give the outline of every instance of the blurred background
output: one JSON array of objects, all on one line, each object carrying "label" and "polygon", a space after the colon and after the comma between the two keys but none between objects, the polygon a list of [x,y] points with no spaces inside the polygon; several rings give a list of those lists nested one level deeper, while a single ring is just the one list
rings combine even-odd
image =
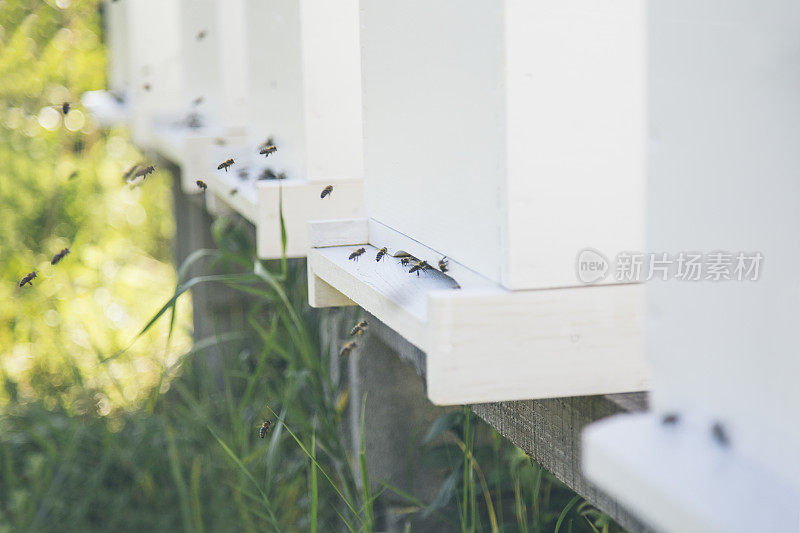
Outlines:
[{"label": "blurred background", "polygon": [[[0,0],[0,371],[0,531],[262,531],[385,531],[397,524],[410,531],[615,531],[621,529],[464,408],[449,409],[408,436],[408,476],[422,468],[432,473],[414,494],[368,474],[364,436],[371,428],[349,413],[350,389],[342,378],[331,337],[344,336],[361,317],[357,311],[325,311],[341,313],[341,331],[332,335],[320,329],[321,312],[308,308],[303,261],[256,262],[251,228],[237,219],[215,219],[210,235],[213,247],[178,256],[175,243],[175,178],[167,166],[134,148],[125,129],[103,129],[79,103],[82,92],[106,88],[106,57],[99,2],[95,0]],[[228,302],[225,316],[213,316],[201,335],[194,330],[192,296]],[[135,188],[122,179],[133,164],[155,164],[158,170]],[[361,442],[349,442],[346,425],[360,424]],[[32,286],[18,287],[20,278],[34,269],[39,273]],[[67,246],[72,252],[56,265],[50,265],[51,256]],[[263,441],[258,433],[265,418],[272,423]],[[216,292],[198,292],[211,284]]]}]

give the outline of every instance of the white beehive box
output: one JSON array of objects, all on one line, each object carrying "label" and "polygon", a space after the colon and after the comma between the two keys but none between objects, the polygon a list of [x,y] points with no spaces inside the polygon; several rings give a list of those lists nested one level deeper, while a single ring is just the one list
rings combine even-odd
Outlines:
[{"label": "white beehive box", "polygon": [[[210,206],[224,201],[256,225],[259,256],[263,258],[281,257],[279,198],[282,187],[283,213],[287,228],[287,256],[305,257],[308,249],[306,222],[315,219],[359,216],[363,214],[360,89],[358,34],[358,6],[356,0],[335,3],[318,0],[295,2],[245,0],[246,71],[248,75],[248,107],[247,122],[250,142],[245,146],[216,147],[214,165],[233,157],[235,163],[228,171],[218,170],[208,177]],[[266,158],[258,154],[257,147],[271,137],[279,150]],[[266,168],[286,176],[285,180],[257,180]],[[334,185],[335,193],[323,203],[319,194],[326,185]],[[248,176],[240,180],[242,169]]]},{"label": "white beehive box", "polygon": [[[648,169],[647,245],[652,252],[728,253],[730,257],[719,262],[731,280],[714,281],[715,273],[704,268],[699,281],[654,281],[646,285],[647,314],[646,351],[654,372],[653,414],[618,418],[597,424],[585,434],[584,465],[587,476],[661,531],[797,531],[800,524],[800,426],[798,420],[800,360],[796,337],[800,300],[797,267],[800,262],[800,210],[796,207],[800,193],[800,112],[798,54],[800,50],[800,5],[789,0],[717,2],[680,2],[649,2],[649,93],[650,151]],[[739,252],[762,255],[757,281],[736,274]],[[679,417],[672,425],[661,420],[669,412]],[[713,435],[715,423],[727,438]]]},{"label": "white beehive box", "polygon": [[[643,166],[644,12],[639,2],[524,2],[511,0],[489,4],[474,2],[361,2],[361,30],[366,220],[311,224],[313,250],[309,257],[311,306],[359,304],[427,353],[427,392],[433,403],[452,404],[645,390],[649,386],[640,344],[640,285],[577,287],[576,260],[581,250],[590,246],[612,257],[619,251],[642,249]],[[406,252],[435,266],[444,255],[450,263],[447,274],[428,269],[417,278],[393,258],[376,263],[376,251],[385,245],[391,253]],[[350,253],[363,245],[367,251],[358,262],[347,260]]]},{"label": "white beehive box", "polygon": [[492,3],[414,0],[410,2],[362,2],[363,117],[367,215],[513,290],[576,285],[575,261],[580,249],[592,247],[612,257],[621,250],[641,250],[643,193],[644,79],[644,15],[641,0],[595,1],[504,0]]},{"label": "white beehive box", "polygon": [[215,169],[212,158],[214,143],[219,142],[242,146],[246,141],[246,87],[244,23],[244,0],[180,0],[179,4],[179,65],[182,80],[180,104],[169,112],[154,117],[154,140],[158,151],[180,166],[182,190],[191,193],[201,192],[194,181],[203,178]]}]

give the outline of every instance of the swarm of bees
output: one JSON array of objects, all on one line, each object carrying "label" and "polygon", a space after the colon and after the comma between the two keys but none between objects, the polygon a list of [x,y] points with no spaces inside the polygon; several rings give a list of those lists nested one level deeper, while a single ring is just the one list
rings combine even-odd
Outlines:
[{"label": "swarm of bees", "polygon": [[320,198],[324,198],[332,193],[333,189],[333,185],[328,185],[323,189],[321,193]]},{"label": "swarm of bees", "polygon": [[366,331],[368,324],[366,320],[362,320],[352,328],[351,333],[350,331],[350,336],[359,336],[363,335]]},{"label": "swarm of bees", "polygon": [[265,419],[262,424],[259,430],[259,435],[261,439],[264,439],[269,430],[271,426],[271,422],[267,419]]},{"label": "swarm of bees", "polygon": [[19,287],[22,287],[26,285],[26,284],[30,284],[32,287],[32,280],[37,277],[37,273],[36,271],[32,271],[24,276],[19,283]]},{"label": "swarm of bees", "polygon": [[202,192],[205,192],[207,189],[207,184],[203,181],[199,179],[195,181],[195,183]]},{"label": "swarm of bees", "polygon": [[234,159],[228,159],[218,165],[217,170],[223,169],[227,172],[228,168],[234,164]]},{"label": "swarm of bees", "polygon": [[62,260],[65,256],[69,254],[70,252],[69,248],[65,248],[55,254],[51,260],[51,265],[55,265]]},{"label": "swarm of bees", "polygon": [[362,247],[356,250],[349,255],[348,259],[357,261],[360,256],[365,253],[366,249]]}]

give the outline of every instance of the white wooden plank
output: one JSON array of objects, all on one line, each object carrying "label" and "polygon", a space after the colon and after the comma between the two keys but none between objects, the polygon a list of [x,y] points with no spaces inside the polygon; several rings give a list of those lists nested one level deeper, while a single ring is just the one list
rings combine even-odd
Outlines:
[{"label": "white wooden plank", "polygon": [[333,194],[325,198],[320,198],[322,187],[317,183],[288,179],[290,180],[262,181],[257,184],[258,194],[258,209],[256,222],[258,255],[262,258],[281,258],[280,209],[282,196],[283,215],[287,236],[287,247],[286,252],[288,257],[306,257],[308,252],[308,222],[314,220],[345,218],[355,218],[363,216],[363,181],[341,182],[336,184]]},{"label": "white wooden plank", "polygon": [[314,308],[325,308],[332,307],[353,306],[357,304],[313,273],[311,266],[311,261],[307,261],[308,277],[308,295],[309,305]]},{"label": "white wooden plank", "polygon": [[429,338],[427,354],[428,396],[436,404],[457,404],[640,391],[649,389],[649,380],[642,347],[642,288],[640,284],[529,291],[483,291],[478,289],[429,294]]},{"label": "white wooden plank", "polygon": [[[645,152],[645,3],[640,0],[597,0],[563,2],[520,0],[509,0],[505,2],[506,148],[505,232],[505,260],[501,280],[506,287],[516,289],[578,285],[574,270],[579,251],[590,246],[612,259],[620,252],[643,250],[643,228]],[[613,282],[611,275],[604,282]]]},{"label": "white wooden plank", "polygon": [[583,469],[589,480],[614,488],[613,492],[644,519],[657,526],[660,531],[688,532],[750,533],[756,531],[797,531],[800,524],[800,491],[797,485],[763,468],[755,461],[719,447],[712,439],[709,431],[698,431],[683,424],[664,426],[653,414],[617,415],[600,424],[592,425],[584,432]]},{"label": "white wooden plank", "polygon": [[358,0],[340,0],[334,3],[327,0],[300,0],[299,5],[302,69],[303,97],[306,143],[307,179],[312,182],[326,183],[360,179],[363,173],[362,150],[361,96],[359,33],[359,11]]},{"label": "white wooden plank", "polygon": [[344,219],[313,221],[309,222],[309,243],[311,247],[322,247],[364,244],[369,243],[369,226],[367,220],[362,218],[357,218],[353,219]]}]

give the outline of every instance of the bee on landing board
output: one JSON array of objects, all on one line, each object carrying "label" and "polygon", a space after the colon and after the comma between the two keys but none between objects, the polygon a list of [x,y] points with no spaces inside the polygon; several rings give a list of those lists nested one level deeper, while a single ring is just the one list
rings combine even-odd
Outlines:
[{"label": "bee on landing board", "polygon": [[233,165],[234,163],[234,159],[229,159],[225,161],[218,165],[217,170],[223,169],[227,172],[229,167]]},{"label": "bee on landing board", "polygon": [[261,439],[264,439],[271,426],[271,422],[268,420],[264,420],[264,421],[259,430],[259,435]]},{"label": "bee on landing board", "polygon": [[207,184],[203,181],[198,179],[195,183],[196,183],[199,188],[200,188],[202,192],[205,192],[207,189]]},{"label": "bee on landing board", "polygon": [[70,252],[69,248],[64,248],[59,252],[55,254],[51,260],[51,265],[55,265],[62,260],[65,256],[69,254]]},{"label": "bee on landing board", "polygon": [[348,258],[350,260],[355,260],[357,261],[360,256],[367,251],[362,247],[351,253]]},{"label": "bee on landing board", "polygon": [[413,273],[416,272],[418,277],[420,271],[423,271],[428,269],[431,268],[429,264],[426,261],[422,260],[424,261],[419,261],[413,265],[409,271],[409,273]]},{"label": "bee on landing board", "polygon": [[356,336],[356,335],[360,336],[364,334],[368,326],[367,320],[361,320],[357,325],[353,327],[350,333],[350,336]]},{"label": "bee on landing board", "polygon": [[332,185],[328,185],[323,189],[321,193],[320,198],[324,198],[329,195],[331,195],[333,190],[333,186]]},{"label": "bee on landing board", "polygon": [[378,252],[376,256],[376,262],[380,262],[383,257],[388,253],[388,251],[386,247],[382,247]]},{"label": "bee on landing board", "polygon": [[344,345],[340,351],[340,357],[345,357],[349,356],[351,352],[355,349],[357,345],[355,341],[351,341]]},{"label": "bee on landing board", "polygon": [[26,284],[30,284],[32,287],[32,280],[37,277],[37,272],[33,271],[24,276],[20,282],[19,283],[19,287],[22,287]]},{"label": "bee on landing board", "polygon": [[448,262],[446,256],[441,258],[438,263],[438,267],[441,272],[446,273],[448,270]]}]

